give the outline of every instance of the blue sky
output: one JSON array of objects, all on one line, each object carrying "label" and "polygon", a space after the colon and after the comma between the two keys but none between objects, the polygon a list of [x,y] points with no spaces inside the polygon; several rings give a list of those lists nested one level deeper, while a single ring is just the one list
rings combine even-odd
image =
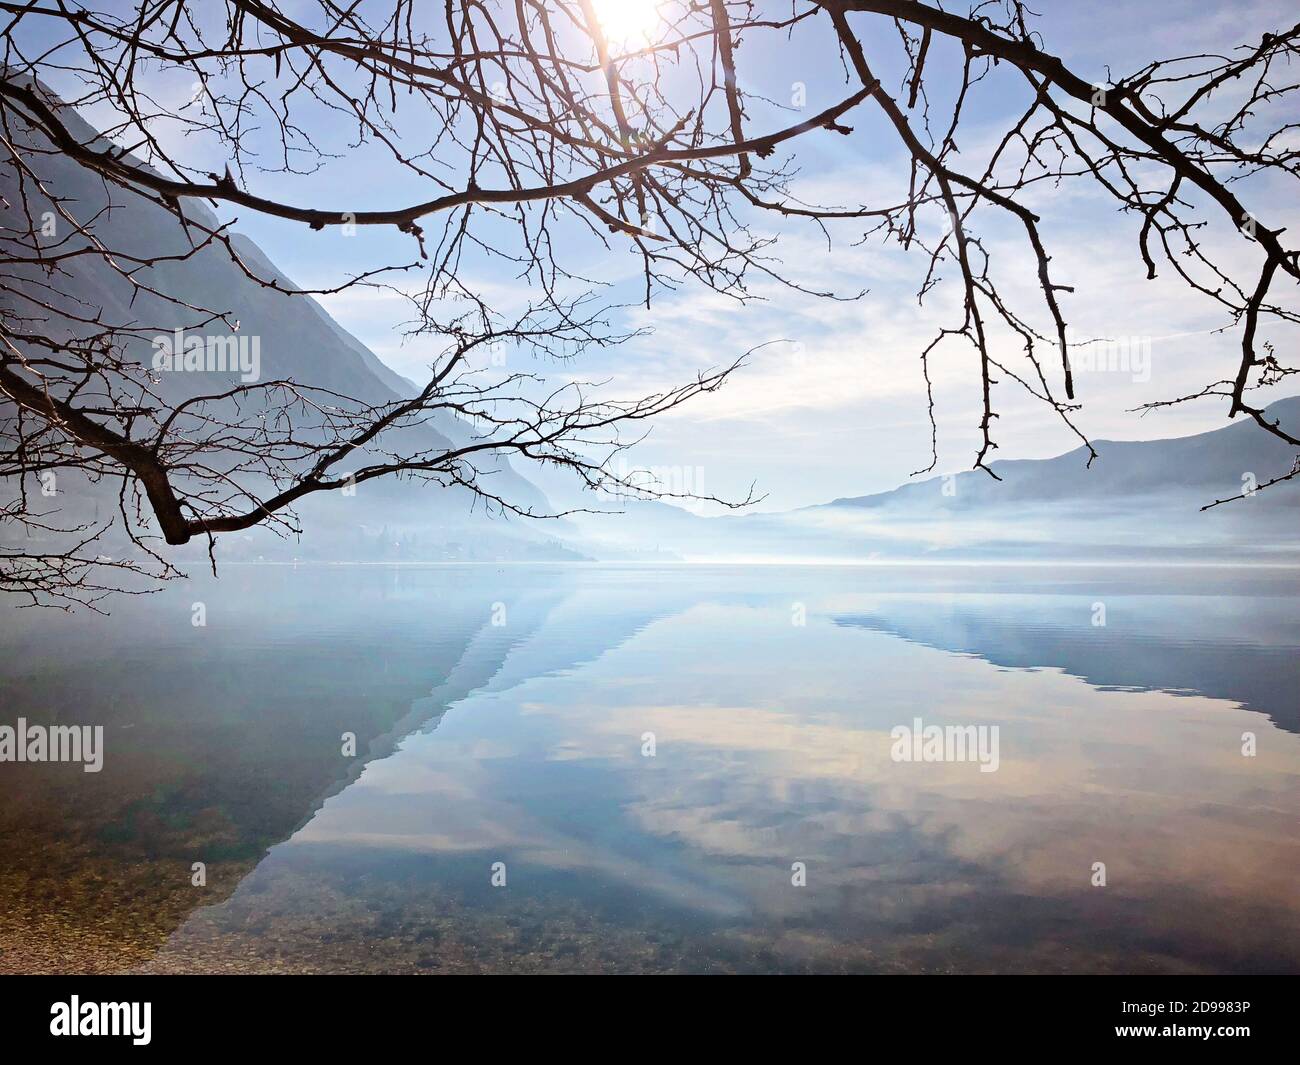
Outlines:
[{"label": "blue sky", "polygon": [[[764,345],[725,388],[663,419],[636,452],[637,464],[691,468],[710,494],[743,496],[752,481],[766,497],[761,509],[781,509],[894,487],[929,461],[929,435],[918,353],[938,327],[952,322],[959,293],[945,284],[919,308],[914,295],[926,261],[890,245],[851,246],[860,225],[840,230],[832,251],[814,228],[773,227],[789,275],[812,286],[871,290],[862,301],[839,303],[804,297],[771,283],[754,286],[761,300],[743,307],[691,284],[658,296],[651,308],[626,311],[626,322],[648,332],[624,346],[585,357],[579,365],[525,367],[556,376],[608,381],[609,396],[631,396],[678,382]],[[1149,283],[1136,255],[1136,223],[1090,182],[1075,183],[1033,193],[1058,279],[1077,288],[1062,298],[1072,337],[1138,337],[1150,352],[1150,373],[1081,373],[1079,425],[1094,438],[1144,438],[1179,435],[1223,424],[1225,408],[1208,402],[1141,417],[1127,411],[1145,401],[1168,398],[1234,371],[1237,336],[1214,307],[1165,275]],[[1295,6],[1275,0],[1199,5],[1176,3],[1044,3],[1038,26],[1045,46],[1095,82],[1136,69],[1149,59],[1257,42],[1261,31],[1291,25]],[[905,158],[867,105],[845,119],[857,131],[849,139],[820,131],[798,141],[796,191],[821,202],[896,201],[908,177]],[[413,258],[411,239],[390,231],[318,232],[241,212],[238,223],[293,280],[306,287],[334,285],[349,271]],[[248,184],[266,195],[331,206],[383,207],[427,195],[429,189],[373,152],[348,150],[346,132],[334,129],[334,159],[306,179],[250,172]],[[838,60],[823,34],[813,33],[777,47],[755,40],[740,50],[740,81],[774,99],[788,100],[795,83],[806,84],[810,114],[846,95]],[[977,446],[978,376],[973,350],[954,341],[941,349],[932,365],[940,430],[939,473],[969,468]],[[334,317],[399,372],[418,380],[437,348],[429,338],[403,343],[401,326],[411,313],[393,294],[356,290],[321,300]],[[1076,445],[1050,412],[1007,381],[996,390],[998,458],[1048,457]],[[958,141],[963,164],[974,171],[1024,101],[1013,79],[997,73],[979,88]],[[572,268],[610,282],[611,300],[636,299],[638,259],[626,240],[601,248],[574,231],[564,251]],[[1018,234],[985,216],[982,232],[997,262],[1004,291],[1038,313],[1034,267]],[[527,289],[498,263],[474,261],[465,274],[504,311],[527,301]],[[1245,201],[1275,223],[1297,226],[1294,192],[1262,183],[1246,186]],[[1243,268],[1254,262],[1249,245],[1229,234],[1210,242]],[[929,66],[938,105],[954,56],[937,50]],[[181,148],[186,157],[220,170],[219,153],[197,141]],[[788,124],[791,119],[754,107],[748,121],[755,132]],[[186,95],[189,86],[176,77],[152,87],[160,98]],[[885,87],[896,87],[901,67],[881,61]],[[879,55],[898,53],[892,41]]]}]

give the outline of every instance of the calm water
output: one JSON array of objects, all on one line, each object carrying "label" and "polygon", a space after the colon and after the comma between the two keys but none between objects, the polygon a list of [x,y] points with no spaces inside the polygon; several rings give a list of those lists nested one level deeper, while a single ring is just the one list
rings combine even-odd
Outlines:
[{"label": "calm water", "polygon": [[[1300,571],[1203,569],[505,566],[406,568],[233,568],[144,600],[119,601],[109,619],[2,608],[1,720],[105,726],[103,772],[67,765],[0,764],[0,971],[1177,971],[1300,971]],[[925,724],[998,726],[1000,766],[893,761],[890,730],[920,717]],[[356,757],[342,753],[343,733],[356,734]],[[207,625],[191,625],[195,601],[204,603]]]}]

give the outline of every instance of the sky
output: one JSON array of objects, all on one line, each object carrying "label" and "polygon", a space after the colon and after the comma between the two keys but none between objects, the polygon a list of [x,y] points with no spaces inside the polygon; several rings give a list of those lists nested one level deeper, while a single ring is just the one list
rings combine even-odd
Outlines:
[{"label": "sky", "polygon": [[[878,242],[855,247],[862,224],[837,230],[834,246],[806,224],[770,228],[788,275],[808,285],[869,293],[859,301],[837,302],[808,297],[774,283],[755,284],[756,300],[744,306],[690,283],[656,295],[650,307],[621,310],[620,323],[645,333],[622,346],[584,356],[580,364],[510,366],[603,383],[609,397],[631,397],[672,385],[758,348],[724,388],[662,418],[633,455],[633,464],[681,471],[697,491],[735,499],[754,489],[763,510],[781,510],[893,488],[930,463],[930,434],[919,354],[937,330],[959,316],[959,292],[951,278],[919,305],[915,293],[926,266],[924,256]],[[1134,360],[1120,370],[1078,373],[1079,428],[1095,439],[1141,439],[1184,435],[1225,424],[1225,405],[1209,401],[1140,416],[1131,408],[1182,393],[1235,372],[1239,334],[1210,302],[1166,275],[1148,282],[1136,252],[1136,224],[1095,184],[1078,180],[1057,189],[1037,188],[1029,203],[1040,215],[1055,277],[1076,290],[1061,296],[1072,339],[1122,338]],[[1150,59],[1257,42],[1262,31],[1291,25],[1295,7],[1279,0],[1209,4],[1104,2],[1085,4],[1040,0],[1042,44],[1094,82],[1138,68]],[[907,179],[906,159],[866,105],[843,120],[856,127],[851,138],[819,131],[798,140],[796,192],[816,202],[895,202]],[[292,280],[308,288],[336,285],[347,272],[413,258],[410,237],[369,229],[352,238],[226,210]],[[250,187],[299,202],[377,206],[403,202],[428,190],[372,153],[348,150],[343,137],[324,167],[306,178],[251,173]],[[810,115],[847,94],[837,57],[816,34],[776,46],[756,40],[738,53],[741,84],[776,100],[790,99],[795,85],[805,85]],[[402,340],[410,309],[396,293],[356,289],[320,300],[335,319],[399,373],[420,381],[438,345],[432,339]],[[958,340],[941,346],[931,364],[939,431],[938,474],[970,468],[978,446],[979,380],[974,351]],[[1048,457],[1079,445],[1050,410],[1005,379],[995,389],[997,458]],[[998,72],[978,88],[958,138],[960,164],[975,170],[1024,102],[1014,79]],[[1043,325],[1034,264],[1018,232],[986,215],[981,229],[1005,293]],[[633,302],[639,290],[638,258],[626,240],[601,249],[573,233],[573,244],[559,249],[582,273],[609,283],[606,299]],[[503,312],[526,303],[529,293],[499,262],[468,263],[465,276]],[[1293,190],[1257,183],[1245,198],[1260,214],[1294,229],[1299,224]],[[1248,244],[1229,233],[1206,239],[1245,270],[1256,260]],[[937,51],[929,66],[937,106],[952,75],[953,53]],[[755,107],[748,120],[754,132],[789,124],[790,118]],[[189,91],[176,79],[154,87],[159,96]],[[882,61],[886,88],[896,86],[901,69]],[[204,146],[184,145],[187,158],[201,159]],[[563,496],[563,485],[543,478],[547,492]],[[1004,337],[998,354],[1015,355]]]}]

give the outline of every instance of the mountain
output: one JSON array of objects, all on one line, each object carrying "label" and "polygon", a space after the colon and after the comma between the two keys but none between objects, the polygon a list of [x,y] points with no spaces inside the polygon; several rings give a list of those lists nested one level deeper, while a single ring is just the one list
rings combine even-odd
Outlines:
[{"label": "mountain", "polygon": [[[1195,436],[1149,441],[1095,441],[1098,457],[1089,469],[1085,448],[1044,460],[1004,460],[990,464],[1000,481],[979,470],[933,477],[878,494],[840,498],[826,504],[783,513],[702,518],[663,504],[630,504],[635,520],[619,525],[585,519],[578,527],[603,552],[669,551],[692,561],[873,561],[1080,560],[1109,562],[1218,560],[1300,561],[1300,478],[1207,511],[1202,506],[1240,493],[1251,475],[1258,484],[1291,470],[1297,453],[1250,421],[1242,421]],[[1266,411],[1292,432],[1300,431],[1300,396],[1274,402]]]},{"label": "mountain", "polygon": [[[59,340],[93,330],[76,319],[91,313],[141,333],[127,347],[128,356],[147,363],[153,356],[152,337],[179,328],[226,334],[227,325],[198,326],[207,317],[170,301],[220,312],[239,322],[239,336],[259,339],[260,380],[286,379],[326,389],[368,404],[382,404],[413,395],[417,389],[332,320],[316,300],[251,280],[220,245],[211,244],[180,261],[165,261],[189,250],[191,236],[175,216],[160,205],[125,193],[51,149],[36,130],[16,126],[12,133],[27,168],[40,180],[47,197],[15,165],[0,165],[0,194],[15,214],[24,194],[39,212],[54,209],[53,197],[80,222],[94,219],[94,236],[122,256],[159,260],[136,274],[142,284],[166,294],[170,300],[133,286],[95,254],[63,259],[63,273],[48,277],[34,267],[8,266],[1,296],[10,312],[31,314],[47,336]],[[553,524],[490,517],[467,489],[383,478],[358,487],[355,498],[320,494],[297,508],[305,531],[301,540],[280,538],[264,527],[218,540],[219,554],[229,558],[289,557],[346,559],[424,557],[578,557],[555,540],[564,531]],[[439,412],[425,424],[389,436],[390,446],[408,453],[449,447],[472,437],[472,427],[449,413]],[[70,473],[59,475],[63,519],[89,519],[116,505],[117,485],[92,485]],[[163,374],[158,390],[170,403],[231,388],[239,381],[238,369]],[[545,495],[501,457],[490,469],[491,491],[521,506],[549,510]],[[252,274],[283,289],[297,288],[251,239],[235,232],[230,243]],[[70,108],[59,104],[61,119],[81,142],[104,145],[97,132]],[[202,202],[184,201],[185,217],[210,228],[218,221]],[[87,243],[76,234],[59,245],[64,252]],[[37,300],[56,301],[58,313],[34,309]],[[208,547],[179,552],[201,557]],[[0,259],[6,242],[0,231]]]},{"label": "mountain", "polygon": [[[263,527],[218,539],[217,557],[233,560],[409,561],[522,559],[860,560],[1296,560],[1300,478],[1204,513],[1201,506],[1239,493],[1249,474],[1261,483],[1292,468],[1294,449],[1243,420],[1211,432],[1172,440],[1094,442],[1099,456],[1088,469],[1084,448],[1045,460],[1001,460],[991,465],[999,480],[975,471],[917,481],[887,492],[848,497],[786,513],[703,518],[667,503],[631,501],[622,515],[578,516],[560,523],[490,518],[468,491],[391,478],[362,484],[353,498],[331,493],[310,497],[297,508],[304,534],[286,539]],[[259,337],[263,379],[287,378],[376,404],[411,395],[415,388],[338,325],[312,297],[286,294],[249,278],[219,246],[208,246],[182,261],[162,261],[139,272],[140,280],[184,303],[230,312],[243,335]],[[146,258],[183,254],[190,246],[184,226],[167,210],[111,188],[19,127],[12,130],[27,165],[78,219],[95,218],[95,231],[110,247]],[[69,311],[40,323],[51,338],[83,332],[74,310],[91,308],[119,324],[172,329],[185,324],[175,303],[133,288],[96,255],[65,259],[64,274],[52,281],[34,269],[10,266],[0,298],[12,303],[58,290]],[[69,473],[59,477],[64,519],[95,519],[117,505],[115,484],[88,484]],[[426,424],[403,431],[398,443],[403,452],[441,448],[470,438],[471,426],[443,412]],[[501,457],[490,475],[491,490],[521,506],[548,509],[546,494]],[[163,374],[160,390],[172,402],[234,385],[237,373]],[[251,272],[281,289],[294,285],[249,238],[235,233],[231,242]],[[1300,432],[1300,396],[1271,405],[1269,415]],[[0,196],[17,203],[19,174],[13,165],[0,165]],[[61,112],[73,134],[90,144],[98,135],[69,108]],[[187,217],[213,227],[217,220],[203,203],[186,202]],[[191,544],[177,553],[182,561],[206,562],[207,544]],[[131,353],[142,361],[152,357],[148,331],[143,331]]]},{"label": "mountain", "polygon": [[[1146,441],[1093,441],[1098,457],[1089,469],[1086,449],[1082,447],[1051,459],[997,461],[990,465],[1000,482],[979,471],[967,471],[954,476],[949,496],[942,493],[945,479],[939,476],[874,495],[836,499],[829,507],[869,508],[887,507],[927,499],[938,493],[951,511],[973,510],[992,505],[1125,499],[1138,503],[1168,496],[1198,498],[1197,506],[1242,491],[1244,474],[1253,473],[1259,482],[1290,469],[1297,451],[1245,418],[1223,428],[1188,437]],[[1300,432],[1300,396],[1276,401],[1266,413],[1293,434]],[[1258,498],[1273,501],[1293,495],[1295,485]]]}]

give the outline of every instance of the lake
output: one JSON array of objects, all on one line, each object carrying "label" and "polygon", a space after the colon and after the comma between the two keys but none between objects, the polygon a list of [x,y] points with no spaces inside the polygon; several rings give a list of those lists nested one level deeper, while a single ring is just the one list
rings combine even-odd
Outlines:
[{"label": "lake", "polygon": [[402,567],[232,566],[146,597],[117,599],[108,618],[0,606],[0,725],[102,725],[103,770],[68,764],[0,762],[0,972],[1300,972],[1300,569],[1016,566],[753,566],[557,564]]}]

